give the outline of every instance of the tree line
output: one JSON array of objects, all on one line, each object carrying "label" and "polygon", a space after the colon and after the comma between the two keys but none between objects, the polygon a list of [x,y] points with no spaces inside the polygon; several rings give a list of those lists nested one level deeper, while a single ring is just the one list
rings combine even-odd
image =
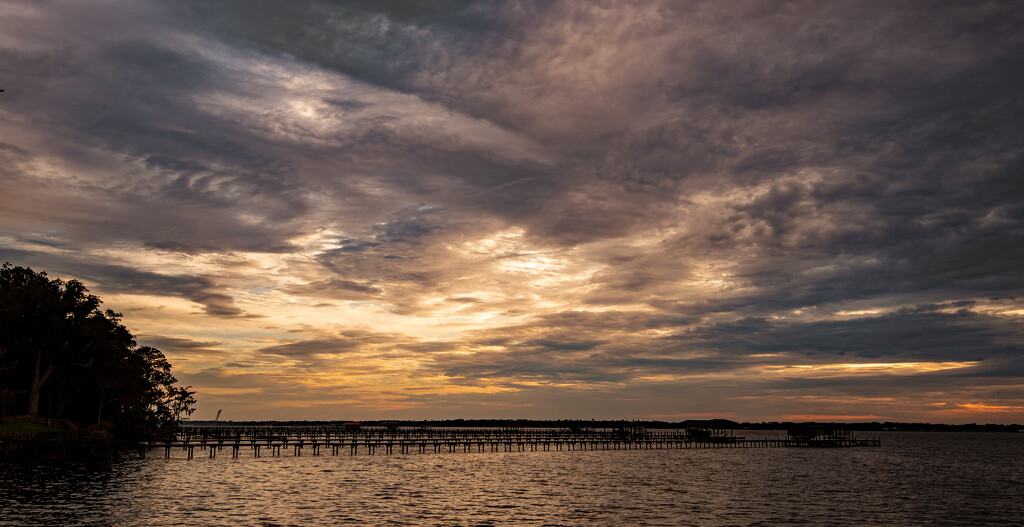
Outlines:
[{"label": "tree line", "polygon": [[0,416],[20,414],[66,419],[79,426],[99,425],[112,429],[113,436],[124,439],[138,439],[153,436],[191,414],[195,401],[190,387],[179,386],[164,355],[156,348],[138,345],[135,338],[121,322],[122,314],[101,309],[102,302],[77,280],[50,279],[46,273],[11,265],[8,261],[0,269]]}]

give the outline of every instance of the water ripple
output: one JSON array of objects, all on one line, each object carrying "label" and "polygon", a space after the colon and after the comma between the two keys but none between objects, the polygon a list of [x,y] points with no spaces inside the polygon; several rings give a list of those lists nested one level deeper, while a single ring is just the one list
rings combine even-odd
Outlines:
[{"label": "water ripple", "polygon": [[706,525],[1003,525],[1017,523],[1024,513],[1020,492],[1024,470],[1024,434],[903,434],[884,437],[882,449],[660,450],[480,453],[192,459],[174,458],[38,465],[0,464],[0,525],[118,525],[148,527],[183,524],[288,526],[297,525]]}]

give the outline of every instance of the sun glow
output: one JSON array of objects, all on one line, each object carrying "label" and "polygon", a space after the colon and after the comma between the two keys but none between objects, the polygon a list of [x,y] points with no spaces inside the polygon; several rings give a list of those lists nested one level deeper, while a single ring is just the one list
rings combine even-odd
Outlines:
[{"label": "sun glow", "polygon": [[798,364],[790,365],[768,366],[756,368],[766,373],[807,376],[838,376],[868,374],[885,374],[908,375],[967,368],[977,365],[977,361],[971,362],[911,362],[889,363],[854,363],[815,365],[802,365]]}]

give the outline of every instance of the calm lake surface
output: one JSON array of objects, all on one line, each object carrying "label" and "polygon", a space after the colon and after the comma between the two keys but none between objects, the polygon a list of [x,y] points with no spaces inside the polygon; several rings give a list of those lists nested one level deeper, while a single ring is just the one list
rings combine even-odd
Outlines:
[{"label": "calm lake surface", "polygon": [[[157,450],[149,458],[87,463],[54,462],[31,466],[0,461],[0,525],[118,525],[151,527],[169,525],[688,525],[1024,525],[1024,434],[948,433],[901,433],[858,434],[882,439],[882,448],[576,451],[315,456],[239,458],[229,456],[163,459]],[[743,432],[746,437],[778,437],[785,433]]]}]

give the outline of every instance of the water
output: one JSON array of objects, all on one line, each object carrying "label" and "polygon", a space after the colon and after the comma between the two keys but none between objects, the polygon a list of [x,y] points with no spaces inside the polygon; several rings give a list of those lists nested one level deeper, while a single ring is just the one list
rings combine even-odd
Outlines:
[{"label": "water", "polygon": [[154,527],[168,525],[674,525],[1024,525],[1024,434],[916,433],[884,433],[882,448],[575,451],[284,457],[193,459],[155,457],[90,463],[58,462],[35,466],[0,463],[0,525],[114,525]]}]

